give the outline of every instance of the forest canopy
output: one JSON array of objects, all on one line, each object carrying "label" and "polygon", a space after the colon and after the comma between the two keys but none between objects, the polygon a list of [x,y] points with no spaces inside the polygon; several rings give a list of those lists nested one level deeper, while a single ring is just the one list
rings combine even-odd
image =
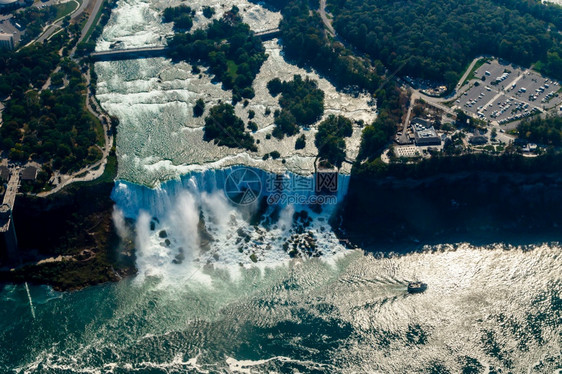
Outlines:
[{"label": "forest canopy", "polygon": [[243,148],[253,152],[258,150],[251,135],[245,131],[245,127],[244,122],[235,114],[233,105],[222,103],[210,108],[209,115],[205,118],[204,135],[204,141],[214,141],[214,144],[226,146],[232,148]]},{"label": "forest canopy", "polygon": [[183,5],[175,7],[169,7],[164,9],[163,14],[163,20],[165,23],[174,22],[174,30],[190,30],[193,25],[192,14],[192,10],[189,6]]},{"label": "forest canopy", "polygon": [[329,117],[320,123],[315,139],[315,144],[318,150],[320,159],[338,168],[341,166],[346,156],[346,152],[345,137],[349,137],[353,134],[352,124],[350,120],[342,116],[329,115]]},{"label": "forest canopy", "polygon": [[[0,51],[0,95],[4,97],[11,96],[6,102],[2,116],[3,123],[0,129],[0,149],[11,161],[18,162],[36,161],[44,164],[44,169],[59,170],[63,172],[75,171],[101,158],[101,149],[97,146],[103,142],[103,129],[99,120],[87,111],[85,104],[86,96],[86,88],[84,79],[78,65],[71,59],[60,56],[59,52],[77,40],[69,38],[69,34],[59,33],[42,45],[34,44],[16,51]],[[50,86],[45,86],[50,75],[52,79]],[[57,65],[61,69],[53,74]]]},{"label": "forest canopy", "polygon": [[215,75],[216,79],[222,83],[225,89],[232,89],[233,95],[233,102],[239,102],[243,98],[253,98],[255,94],[252,85],[255,78],[266,58],[265,50],[260,39],[256,37],[247,24],[242,23],[241,18],[238,14],[238,9],[235,7],[225,14],[221,20],[214,20],[206,30],[197,30],[192,33],[178,33],[168,42],[168,54],[174,61],[183,60],[194,63],[202,62],[210,66],[210,72]]},{"label": "forest canopy", "polygon": [[528,119],[521,122],[518,126],[519,137],[539,144],[557,146],[562,146],[562,117],[554,116],[550,116],[543,119],[544,118],[537,117],[533,119]]},{"label": "forest canopy", "polygon": [[557,31],[562,29],[562,8],[555,5],[544,5],[535,0],[476,0],[472,1],[450,0],[388,1],[384,0],[329,0],[330,9],[335,18],[334,25],[338,33],[360,50],[365,52],[375,59],[379,59],[392,71],[398,70],[400,74],[446,82],[452,88],[472,59],[480,54],[490,54],[526,66],[541,60],[543,72],[556,78],[562,78],[562,58],[561,38]]},{"label": "forest canopy", "polygon": [[317,87],[317,82],[308,78],[302,79],[301,75],[294,75],[293,80],[281,82],[278,78],[271,80],[267,85],[269,91],[272,96],[276,96],[281,93],[279,103],[281,107],[281,111],[275,113],[275,121],[276,127],[273,132],[274,136],[280,139],[286,135],[291,136],[296,134],[300,131],[300,126],[308,126],[320,119],[324,111],[324,92]]}]

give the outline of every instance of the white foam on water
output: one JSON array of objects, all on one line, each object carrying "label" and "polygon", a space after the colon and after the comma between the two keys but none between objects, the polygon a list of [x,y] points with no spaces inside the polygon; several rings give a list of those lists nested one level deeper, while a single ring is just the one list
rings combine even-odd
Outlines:
[{"label": "white foam on water", "polygon": [[[114,218],[120,235],[127,236],[124,221],[126,217],[135,221],[138,281],[143,282],[146,277],[155,277],[163,279],[168,283],[178,284],[200,276],[203,283],[212,283],[204,274],[205,267],[232,271],[232,278],[238,278],[240,268],[262,268],[287,264],[294,256],[305,259],[314,256],[329,259],[347,251],[332,230],[328,222],[335,209],[336,205],[324,205],[319,212],[304,206],[280,202],[275,205],[266,204],[257,221],[253,216],[271,193],[266,187],[275,176],[262,170],[235,167],[191,172],[180,179],[169,181],[154,189],[122,181],[116,183],[112,196],[116,204]],[[239,205],[230,200],[225,193],[225,183],[240,170],[259,178],[262,189],[257,199],[248,205]],[[337,201],[343,201],[350,178],[342,175],[339,179],[338,193],[332,196]],[[313,177],[309,177],[311,190],[298,192],[305,197],[316,197]]]},{"label": "white foam on water", "polygon": [[[278,39],[264,42],[268,58],[263,65],[253,85],[256,94],[246,107],[239,103],[235,108],[236,114],[247,122],[249,109],[255,112],[253,120],[259,128],[253,135],[258,143],[258,152],[250,153],[237,149],[216,146],[203,140],[204,115],[197,118],[193,116],[194,103],[200,98],[205,101],[207,110],[221,101],[230,103],[232,96],[231,91],[225,91],[204,71],[200,74],[193,74],[191,65],[183,62],[174,63],[164,58],[157,58],[123,61],[97,62],[95,66],[98,77],[97,97],[103,108],[121,120],[117,132],[118,175],[120,179],[155,187],[161,182],[179,177],[194,168],[226,167],[238,164],[261,168],[274,172],[290,171],[306,175],[315,172],[314,163],[318,152],[314,144],[317,124],[300,131],[306,138],[306,148],[295,151],[295,142],[298,136],[286,137],[280,141],[274,138],[267,139],[273,128],[273,114],[265,115],[266,108],[272,113],[279,108],[278,99],[271,96],[266,87],[267,82],[276,77],[288,81],[296,74],[316,80],[325,94],[325,118],[331,114],[341,114],[355,121],[372,122],[376,116],[376,109],[369,95],[362,94],[355,96],[339,92],[327,81],[315,72],[302,69],[285,61]],[[119,2],[97,46],[98,51],[108,49],[111,43],[121,42],[115,49],[166,44],[164,37],[172,33],[170,24],[162,24],[160,14],[165,7],[179,5],[180,2],[128,0]],[[204,27],[210,21],[201,15],[202,6],[214,6],[216,11],[215,19],[220,17],[235,4],[243,18],[255,32],[277,27],[281,18],[280,14],[244,0],[220,1],[190,1],[189,6],[196,11],[194,29]],[[358,153],[362,128],[355,123],[352,137],[346,139],[348,159],[354,160]],[[280,152],[281,158],[263,160],[264,155],[274,151]],[[351,165],[345,162],[340,172],[349,173]]]}]

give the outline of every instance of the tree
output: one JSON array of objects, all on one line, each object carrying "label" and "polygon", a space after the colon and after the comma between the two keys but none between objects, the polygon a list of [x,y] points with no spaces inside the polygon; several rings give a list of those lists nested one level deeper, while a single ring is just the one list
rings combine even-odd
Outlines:
[{"label": "tree", "polygon": [[306,138],[304,134],[303,134],[298,138],[297,139],[295,143],[295,148],[296,150],[303,149],[306,147]]},{"label": "tree", "polygon": [[206,18],[210,19],[215,13],[215,9],[212,7],[208,6],[204,6],[203,9],[203,14]]},{"label": "tree", "polygon": [[194,107],[193,108],[193,113],[194,117],[199,117],[203,115],[205,108],[205,103],[203,99],[199,98],[196,102]]},{"label": "tree", "polygon": [[346,157],[345,137],[350,137],[353,131],[351,121],[343,116],[337,116],[331,115],[319,125],[315,140],[315,144],[318,149],[320,159],[329,162],[330,164],[339,168],[342,164]]},{"label": "tree", "polygon": [[267,83],[267,87],[269,91],[270,94],[274,97],[278,95],[282,92],[283,86],[282,81],[278,78],[274,78]]},{"label": "tree", "polygon": [[235,115],[233,105],[222,103],[211,108],[209,112],[209,116],[205,118],[204,137],[205,142],[213,140],[216,145],[223,145],[232,148],[244,148],[251,151],[257,151],[257,147],[255,146],[253,137],[244,131],[245,126],[242,120]]}]

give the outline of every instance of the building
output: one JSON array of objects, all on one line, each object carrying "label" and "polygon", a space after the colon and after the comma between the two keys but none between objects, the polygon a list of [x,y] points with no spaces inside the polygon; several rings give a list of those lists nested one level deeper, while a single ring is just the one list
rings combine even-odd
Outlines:
[{"label": "building", "polygon": [[534,152],[536,151],[538,147],[537,144],[531,143],[529,143],[523,147],[522,150],[524,152]]},{"label": "building", "polygon": [[9,169],[5,166],[0,166],[0,182],[5,182],[9,180],[10,174]]},{"label": "building", "polygon": [[18,0],[0,0],[0,12],[7,11],[11,10],[16,9],[20,6],[20,4]]},{"label": "building", "polygon": [[468,140],[469,142],[470,143],[474,145],[483,145],[487,143],[488,141],[488,140],[485,136],[481,135],[474,135]]},{"label": "building", "polygon": [[[14,39],[12,34],[2,33],[0,33],[0,49],[4,49],[13,50],[14,48]],[[0,5],[1,3],[2,0],[0,0]]]},{"label": "building", "polygon": [[413,129],[414,135],[414,139],[417,146],[441,145],[441,138],[436,131],[429,121],[421,118],[413,118],[410,123]]},{"label": "building", "polygon": [[21,179],[25,181],[33,181],[35,180],[37,176],[38,170],[36,167],[32,166],[27,166],[21,173]]},{"label": "building", "polygon": [[417,117],[415,117],[410,121],[410,125],[413,127],[415,127],[415,125],[419,125],[424,127],[427,128],[431,127],[432,124],[431,124],[429,120]]}]

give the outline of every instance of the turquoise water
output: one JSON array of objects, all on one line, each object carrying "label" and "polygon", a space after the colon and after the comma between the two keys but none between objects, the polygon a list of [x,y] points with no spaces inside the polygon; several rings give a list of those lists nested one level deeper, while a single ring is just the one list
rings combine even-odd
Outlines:
[{"label": "turquoise water", "polygon": [[[221,192],[227,178],[225,169],[212,171],[205,164],[218,168],[243,162],[269,170],[273,168],[233,150],[218,148],[201,141],[201,121],[193,122],[190,104],[200,95],[213,102],[231,95],[209,81],[194,79],[187,65],[173,65],[162,58],[97,64],[98,97],[105,109],[120,119],[117,140],[120,179],[112,195],[117,205],[114,217],[119,234],[136,242],[138,275],[117,283],[98,286],[71,293],[57,293],[47,287],[30,286],[31,305],[24,285],[0,285],[0,373],[437,373],[560,373],[562,369],[562,257],[559,243],[521,247],[504,246],[476,247],[465,244],[426,247],[424,252],[386,258],[344,249],[328,223],[330,207],[319,213],[308,210],[309,221],[297,228],[292,215],[300,209],[292,206],[268,210],[259,224],[249,225],[246,211],[229,203]],[[97,46],[107,49],[112,42],[121,41],[126,48],[162,44],[171,27],[160,22],[159,11],[173,4],[166,0],[120,0]],[[220,13],[236,3],[254,28],[279,21],[280,16],[242,0],[189,3],[198,12],[201,4],[215,5]],[[291,259],[283,245],[290,236],[305,247],[312,237],[321,257]],[[354,103],[328,92],[330,112],[357,111]],[[424,294],[411,295],[406,292],[408,282],[419,278],[430,285]],[[200,217],[212,238],[208,249],[202,250]],[[306,164],[306,157],[287,157],[287,164],[296,169]],[[283,70],[280,58],[271,59],[271,71]],[[136,219],[134,235],[125,224],[125,218]],[[267,78],[260,80],[257,95],[264,91]],[[345,196],[345,188],[339,191],[338,202]],[[263,103],[250,103],[257,106],[261,117]],[[150,190],[134,183],[158,187]]]},{"label": "turquoise water", "polygon": [[[181,283],[166,277],[133,278],[72,293],[56,293],[46,287],[30,287],[36,319],[32,315],[24,285],[5,285],[0,293],[0,372],[59,373],[303,372],[458,373],[556,373],[562,371],[562,279],[562,258],[557,244],[520,248],[498,246],[477,248],[464,244],[426,248],[426,252],[381,259],[355,250],[331,259],[291,260],[274,267],[217,269],[193,267]],[[422,279],[430,285],[425,294],[409,295],[406,291],[407,280]]]}]

